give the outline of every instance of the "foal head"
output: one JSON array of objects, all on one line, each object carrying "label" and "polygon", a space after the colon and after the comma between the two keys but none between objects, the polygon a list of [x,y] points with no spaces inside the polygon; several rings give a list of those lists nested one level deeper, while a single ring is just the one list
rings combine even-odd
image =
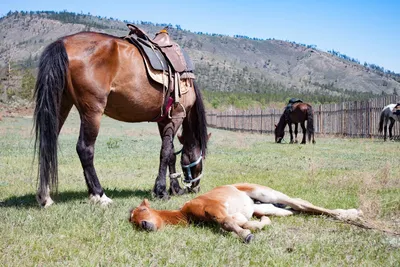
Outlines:
[{"label": "foal head", "polygon": [[130,222],[139,228],[148,231],[155,231],[159,229],[163,226],[163,221],[162,219],[157,212],[157,211],[150,208],[150,204],[148,200],[144,199],[142,203],[137,207],[130,212],[129,222]]}]

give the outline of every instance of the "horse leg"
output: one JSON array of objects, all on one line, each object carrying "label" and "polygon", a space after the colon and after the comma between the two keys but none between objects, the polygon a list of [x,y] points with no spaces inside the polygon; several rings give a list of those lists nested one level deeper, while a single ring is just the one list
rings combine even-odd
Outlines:
[{"label": "horse leg", "polygon": [[[159,130],[162,140],[162,144],[160,154],[160,162],[158,176],[157,176],[153,190],[153,194],[157,197],[161,199],[169,199],[169,197],[166,188],[166,179],[167,165],[169,168],[170,174],[176,174],[175,162],[176,164],[176,155],[174,155],[174,146],[173,141],[175,134],[181,123],[177,123],[173,120],[165,124],[163,123],[158,123]],[[177,178],[172,177],[170,182],[171,186],[171,192],[173,193],[182,194],[183,192],[178,183]]]},{"label": "horse leg", "polygon": [[[338,209],[332,210],[321,207],[316,206],[307,201],[300,199],[290,197],[278,191],[265,187],[259,187],[254,189],[254,195],[249,193],[250,197],[251,197],[264,203],[268,203],[281,204],[291,207],[294,211],[312,214],[325,215],[344,220],[348,219],[353,220],[357,219],[362,215],[361,211],[354,209],[342,210],[344,209]],[[261,215],[270,215],[285,216],[293,214],[293,211],[288,210],[284,209],[280,209],[275,207],[276,209],[266,206],[256,205],[255,213],[259,213]],[[275,212],[275,214],[266,212],[270,209],[270,211]]]},{"label": "horse leg", "polygon": [[294,132],[295,134],[295,138],[294,143],[298,143],[297,137],[298,133],[298,123],[295,123],[295,128]]},{"label": "horse leg", "polygon": [[305,123],[303,122],[301,123],[300,123],[302,128],[303,136],[301,144],[306,144],[306,130]]},{"label": "horse leg", "polygon": [[389,140],[393,140],[392,129],[394,125],[395,121],[393,118],[390,118],[389,131]]},{"label": "horse leg", "polygon": [[[243,241],[243,242],[247,243],[251,242],[254,237],[254,236],[249,229],[244,229],[244,226],[243,228],[238,224],[244,225],[247,223],[249,223],[246,218],[243,218],[247,221],[245,221],[241,218],[234,217],[229,215],[221,219],[217,219],[217,221],[225,231],[233,232],[239,236]],[[250,228],[250,223],[249,226]]]},{"label": "horse leg", "polygon": [[78,154],[80,159],[83,170],[86,183],[88,188],[89,196],[90,200],[95,203],[99,203],[102,205],[106,205],[112,203],[112,200],[106,196],[97,176],[96,171],[93,164],[94,158],[94,148],[96,139],[98,135],[100,124],[100,120],[103,112],[97,112],[97,111],[93,114],[81,113],[81,122],[80,133],[76,148]]},{"label": "horse leg", "polygon": [[293,136],[292,123],[288,123],[289,126],[290,140],[291,145],[293,142]]},{"label": "horse leg", "polygon": [[[66,119],[71,109],[73,104],[71,100],[66,96],[65,91],[64,94],[62,98],[61,99],[60,107],[58,119],[58,136]],[[51,197],[50,194],[50,188],[48,184],[44,185],[45,190],[40,190],[41,186],[39,183],[39,188],[36,197],[36,199],[41,206],[46,208],[53,204],[54,202]]]}]

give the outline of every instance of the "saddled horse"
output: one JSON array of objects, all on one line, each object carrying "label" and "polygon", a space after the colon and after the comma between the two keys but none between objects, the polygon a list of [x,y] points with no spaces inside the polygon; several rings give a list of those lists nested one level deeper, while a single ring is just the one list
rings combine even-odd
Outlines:
[{"label": "saddled horse", "polygon": [[[57,191],[58,179],[57,142],[60,131],[72,107],[76,106],[80,116],[80,133],[76,148],[83,170],[90,199],[101,204],[107,204],[112,202],[105,194],[95,170],[94,163],[95,142],[99,132],[101,118],[103,114],[120,121],[129,122],[140,122],[153,121],[161,115],[166,96],[163,86],[149,78],[143,57],[138,48],[122,38],[94,32],[83,32],[61,38],[48,46],[41,56],[35,92],[36,106],[34,114],[35,132],[35,151],[38,150],[39,184],[37,199],[40,205],[49,207],[53,202],[50,195],[50,190]],[[181,95],[179,104],[173,104],[162,120],[157,120],[159,132],[162,141],[158,173],[153,190],[154,195],[159,198],[169,198],[166,182],[167,166],[170,174],[170,194],[181,194],[188,191],[198,191],[203,167],[202,159],[206,156],[207,142],[207,133],[205,111],[199,89],[194,81],[189,81],[192,85],[186,93]],[[173,141],[179,127],[182,126],[182,140],[183,144],[181,162],[186,184],[188,190],[184,190],[179,184],[175,167],[176,158]]]},{"label": "saddled horse", "polygon": [[[291,113],[286,110],[282,115],[277,125],[275,125],[275,142],[280,144],[283,139],[284,135],[284,129],[288,123],[290,135],[290,143],[297,143],[298,125],[300,123],[303,132],[303,136],[301,144],[306,144],[306,132],[308,135],[308,141],[311,142],[311,138],[314,145],[315,144],[314,133],[313,114],[313,110],[311,105],[306,103],[301,102],[299,103],[294,103],[292,107]],[[296,125],[294,130],[295,138],[293,136],[292,124]],[[305,127],[305,121],[307,121],[307,128]]]},{"label": "saddled horse", "polygon": [[387,139],[387,127],[389,122],[390,122],[389,127],[389,139],[393,141],[392,129],[394,125],[395,121],[400,121],[400,104],[389,104],[382,109],[379,122],[379,127],[378,129],[379,133],[385,132],[384,133],[384,141],[388,140]]},{"label": "saddled horse", "polygon": [[[271,223],[270,219],[266,216],[287,216],[300,213],[329,216],[347,223],[352,223],[361,226],[358,222],[362,217],[362,211],[355,209],[336,209],[332,210],[316,206],[304,200],[297,198],[292,198],[280,192],[262,185],[245,183],[226,185],[218,187],[185,203],[183,207],[178,210],[156,210],[151,208],[148,200],[144,199],[142,203],[130,212],[129,221],[140,229],[148,231],[156,231],[166,225],[187,225],[191,222],[217,222],[224,230],[236,233],[245,243],[249,243],[255,236],[250,231],[259,230]],[[254,216],[260,218],[260,221],[249,220]]]}]

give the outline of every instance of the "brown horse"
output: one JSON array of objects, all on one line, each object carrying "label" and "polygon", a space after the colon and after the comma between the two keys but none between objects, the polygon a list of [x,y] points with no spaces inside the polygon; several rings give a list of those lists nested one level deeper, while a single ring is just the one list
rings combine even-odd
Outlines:
[{"label": "brown horse", "polygon": [[[93,161],[94,159],[95,143],[99,130],[101,118],[103,114],[120,121],[129,122],[140,122],[151,121],[160,115],[165,97],[163,90],[163,86],[149,79],[141,53],[135,46],[120,38],[104,34],[89,32],[83,32],[61,38],[48,46],[41,56],[37,81],[35,90],[36,102],[34,117],[36,139],[35,146],[39,153],[39,184],[37,199],[41,206],[51,206],[50,188],[57,190],[58,180],[57,167],[57,140],[61,129],[72,107],[76,106],[81,120],[79,137],[76,148],[82,165],[90,199],[106,205],[112,201],[106,196],[97,176]],[[181,194],[185,191],[198,190],[203,166],[202,159],[206,156],[207,134],[205,111],[200,92],[194,82],[192,88],[180,98],[180,105],[174,105],[166,117],[157,123],[162,142],[158,175],[152,192],[159,198],[168,198],[166,183],[167,165],[170,173],[170,194]],[[173,142],[177,129],[182,125],[183,148],[181,158],[181,162],[188,190],[182,189],[177,178],[175,166],[176,159]]]},{"label": "brown horse", "polygon": [[[137,207],[131,211],[129,221],[141,229],[149,231],[155,231],[168,224],[176,225],[177,224],[187,225],[191,222],[217,222],[224,230],[234,232],[246,243],[250,242],[254,237],[250,230],[259,230],[271,223],[270,219],[265,216],[288,216],[296,213],[321,214],[335,218],[348,223],[355,222],[362,217],[362,213],[360,210],[352,209],[345,210],[341,209],[332,210],[316,206],[306,201],[296,198],[292,198],[280,192],[261,185],[245,183],[228,185],[218,187],[185,203],[181,209],[177,210],[159,210],[151,209],[147,198]],[[259,221],[251,221],[252,215],[262,219]],[[287,210],[286,206],[292,208]]]},{"label": "brown horse", "polygon": [[[284,130],[287,124],[289,125],[290,139],[290,143],[297,143],[298,125],[300,123],[303,132],[303,136],[301,144],[306,144],[306,132],[308,135],[308,141],[311,142],[311,138],[314,145],[315,143],[314,134],[313,115],[313,111],[312,106],[306,103],[294,103],[292,107],[292,111],[290,112],[287,110],[283,113],[277,125],[275,125],[275,139],[276,143],[280,143],[283,139],[284,135]],[[293,138],[292,124],[295,124],[295,138]],[[307,120],[307,127],[306,129],[305,122]]]}]

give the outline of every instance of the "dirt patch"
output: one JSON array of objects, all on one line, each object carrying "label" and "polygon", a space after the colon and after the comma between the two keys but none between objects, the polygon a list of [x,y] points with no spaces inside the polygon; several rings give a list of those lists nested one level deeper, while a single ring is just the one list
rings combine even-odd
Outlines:
[{"label": "dirt patch", "polygon": [[0,103],[0,122],[3,118],[8,117],[32,117],[34,112],[34,104],[30,102],[20,101],[16,101],[18,102],[13,102],[5,104],[6,103]]}]

